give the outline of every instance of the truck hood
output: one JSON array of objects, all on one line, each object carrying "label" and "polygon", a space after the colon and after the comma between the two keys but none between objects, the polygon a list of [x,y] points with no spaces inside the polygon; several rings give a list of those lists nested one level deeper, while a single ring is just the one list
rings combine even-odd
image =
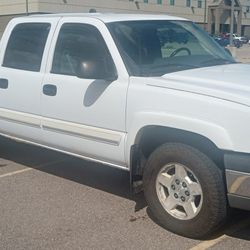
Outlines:
[{"label": "truck hood", "polygon": [[224,65],[202,68],[195,69],[176,72],[164,75],[155,79],[156,81],[151,80],[149,85],[158,87],[175,89],[213,97],[245,105],[250,107],[250,64],[232,64],[228,65]]}]

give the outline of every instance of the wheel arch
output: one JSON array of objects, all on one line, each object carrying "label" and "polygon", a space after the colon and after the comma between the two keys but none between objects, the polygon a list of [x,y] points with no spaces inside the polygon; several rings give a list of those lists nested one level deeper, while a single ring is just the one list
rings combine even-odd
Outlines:
[{"label": "wheel arch", "polygon": [[130,163],[131,183],[134,187],[134,182],[142,179],[143,169],[145,165],[150,154],[157,148],[162,145],[166,143],[181,143],[186,144],[193,147],[197,149],[212,159],[219,168],[224,169],[224,163],[223,158],[224,154],[224,150],[220,149],[212,140],[205,136],[191,131],[169,127],[154,125],[149,125],[141,128],[136,135],[135,139],[130,151]]}]

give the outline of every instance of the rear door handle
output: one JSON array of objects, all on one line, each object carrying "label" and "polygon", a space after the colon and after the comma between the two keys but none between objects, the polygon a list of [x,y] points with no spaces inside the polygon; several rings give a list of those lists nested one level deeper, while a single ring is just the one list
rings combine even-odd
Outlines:
[{"label": "rear door handle", "polygon": [[8,87],[8,79],[2,78],[0,78],[0,88],[3,89],[7,89]]},{"label": "rear door handle", "polygon": [[45,95],[52,96],[56,96],[57,92],[57,87],[55,85],[49,84],[47,84],[43,86],[43,94]]}]

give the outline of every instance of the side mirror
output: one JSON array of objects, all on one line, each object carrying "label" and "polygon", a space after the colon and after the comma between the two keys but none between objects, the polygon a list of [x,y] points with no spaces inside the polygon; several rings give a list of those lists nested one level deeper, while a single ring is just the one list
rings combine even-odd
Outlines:
[{"label": "side mirror", "polygon": [[110,81],[111,82],[117,79],[117,76],[114,65],[113,67],[109,67],[111,69],[108,69],[107,63],[106,65],[103,60],[86,60],[79,63],[79,65],[77,75],[79,78],[88,79],[94,79]]}]

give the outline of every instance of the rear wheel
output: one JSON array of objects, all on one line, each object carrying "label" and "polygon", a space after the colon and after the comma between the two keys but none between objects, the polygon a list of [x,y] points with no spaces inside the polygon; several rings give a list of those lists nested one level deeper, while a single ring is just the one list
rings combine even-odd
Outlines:
[{"label": "rear wheel", "polygon": [[201,238],[209,234],[220,225],[227,215],[227,204],[225,188],[221,170],[205,155],[196,149],[187,145],[177,143],[167,144],[161,146],[154,151],[149,158],[145,168],[143,177],[144,193],[150,209],[157,220],[166,228],[176,233],[193,238]]}]

